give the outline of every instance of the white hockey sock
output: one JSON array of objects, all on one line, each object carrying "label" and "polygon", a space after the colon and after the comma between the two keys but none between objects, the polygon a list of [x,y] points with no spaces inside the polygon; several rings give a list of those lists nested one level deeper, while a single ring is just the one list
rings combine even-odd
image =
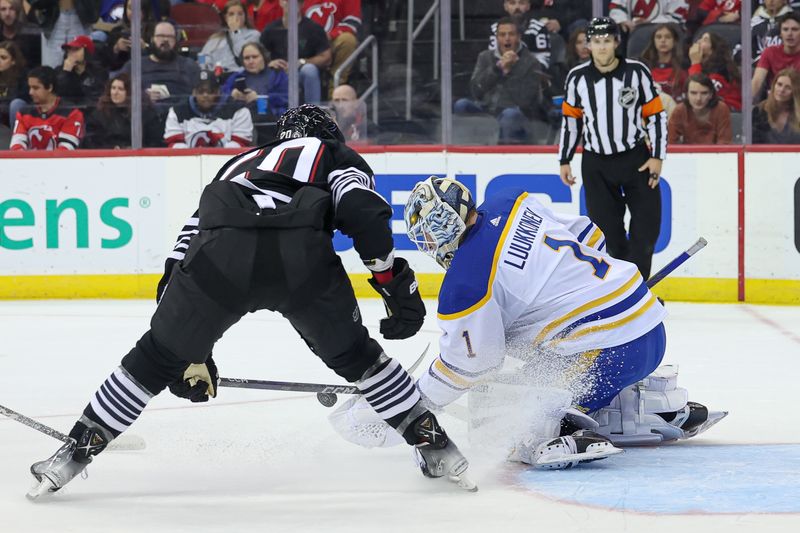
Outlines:
[{"label": "white hockey sock", "polygon": [[387,357],[386,363],[369,377],[355,384],[362,393],[364,397],[382,419],[386,420],[408,411],[420,400],[420,394],[411,377],[403,367],[396,361]]},{"label": "white hockey sock", "polygon": [[84,413],[88,418],[111,431],[115,436],[123,432],[136,420],[152,397],[152,395],[134,380],[122,367],[118,367],[104,382],[96,392]]}]

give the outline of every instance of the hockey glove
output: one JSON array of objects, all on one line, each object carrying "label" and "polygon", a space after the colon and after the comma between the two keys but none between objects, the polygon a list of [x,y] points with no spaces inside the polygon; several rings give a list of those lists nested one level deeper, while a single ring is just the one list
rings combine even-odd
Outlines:
[{"label": "hockey glove", "polygon": [[219,376],[217,368],[210,354],[205,363],[195,364],[190,364],[184,373],[183,379],[172,383],[169,386],[170,391],[176,396],[187,399],[194,403],[208,401],[209,396],[216,397],[217,387]]},{"label": "hockey glove", "polygon": [[413,272],[405,259],[396,258],[392,267],[393,279],[387,283],[381,284],[373,278],[369,278],[369,282],[372,286],[382,297],[389,317],[380,321],[380,332],[385,339],[406,339],[417,333],[423,324],[426,310],[418,289],[418,285]]}]

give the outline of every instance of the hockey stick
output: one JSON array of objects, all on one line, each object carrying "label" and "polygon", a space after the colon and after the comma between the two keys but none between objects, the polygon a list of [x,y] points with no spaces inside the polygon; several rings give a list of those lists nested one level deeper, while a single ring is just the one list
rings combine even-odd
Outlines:
[{"label": "hockey stick", "polygon": [[[274,381],[239,378],[227,378],[221,377],[218,384],[221,387],[286,391],[295,392],[312,392],[317,393],[317,400],[326,407],[332,407],[338,400],[337,394],[361,394],[357,386],[347,385],[338,385],[311,383]],[[425,358],[430,347],[430,342],[407,372],[411,375]]]},{"label": "hockey stick", "polygon": [[[53,428],[19,413],[0,404],[0,413],[13,420],[19,422],[44,434],[66,443],[70,441],[70,437]],[[145,449],[146,445],[144,440],[140,437],[135,435],[121,435],[108,444],[108,450],[127,451]]]},{"label": "hockey stick", "polygon": [[653,287],[677,268],[681,265],[689,258],[707,245],[707,241],[701,236],[692,246],[683,252],[656,273],[650,277],[646,283],[649,289]]}]

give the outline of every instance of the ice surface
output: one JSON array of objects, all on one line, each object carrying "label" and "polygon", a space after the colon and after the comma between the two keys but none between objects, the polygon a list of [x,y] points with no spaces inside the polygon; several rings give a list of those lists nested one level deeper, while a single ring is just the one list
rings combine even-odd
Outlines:
[{"label": "ice surface", "polygon": [[[800,445],[800,421],[795,408],[800,362],[800,308],[736,305],[669,304],[667,362],[680,364],[679,385],[689,389],[691,398],[714,408],[730,410],[732,415],[694,441],[677,446],[638,450],[566,472],[532,472],[479,453],[470,454],[465,424],[444,414],[442,423],[471,460],[480,492],[466,493],[445,482],[426,479],[417,470],[406,447],[366,450],[340,440],[326,422],[327,411],[309,394],[224,389],[208,404],[194,405],[165,394],[155,398],[131,430],[148,441],[145,451],[103,453],[88,469],[88,480],[78,479],[46,503],[29,503],[23,496],[32,483],[27,468],[59,447],[56,441],[18,423],[0,417],[0,532],[110,532],[391,531],[656,531],[800,531],[800,481],[797,468]],[[66,432],[93,393],[148,326],[154,303],[141,301],[26,301],[0,303],[0,403]],[[244,318],[219,344],[214,355],[224,376],[277,380],[342,382],[309,352],[292,328],[277,315],[261,313]],[[380,341],[388,353],[408,365],[438,335],[433,302],[423,332],[406,341]],[[365,322],[374,334],[384,308],[377,299],[362,304]]]}]

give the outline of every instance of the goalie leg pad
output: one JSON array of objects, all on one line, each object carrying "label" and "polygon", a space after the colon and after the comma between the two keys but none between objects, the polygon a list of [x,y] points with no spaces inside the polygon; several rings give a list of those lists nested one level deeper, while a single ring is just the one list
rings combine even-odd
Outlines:
[{"label": "goalie leg pad", "polygon": [[636,384],[624,388],[607,406],[591,414],[600,426],[594,430],[607,437],[616,445],[630,446],[651,445],[692,437],[707,429],[726,416],[727,412],[709,412],[703,405],[688,401],[688,391],[677,386],[677,366],[665,365],[660,367],[649,376]]}]

